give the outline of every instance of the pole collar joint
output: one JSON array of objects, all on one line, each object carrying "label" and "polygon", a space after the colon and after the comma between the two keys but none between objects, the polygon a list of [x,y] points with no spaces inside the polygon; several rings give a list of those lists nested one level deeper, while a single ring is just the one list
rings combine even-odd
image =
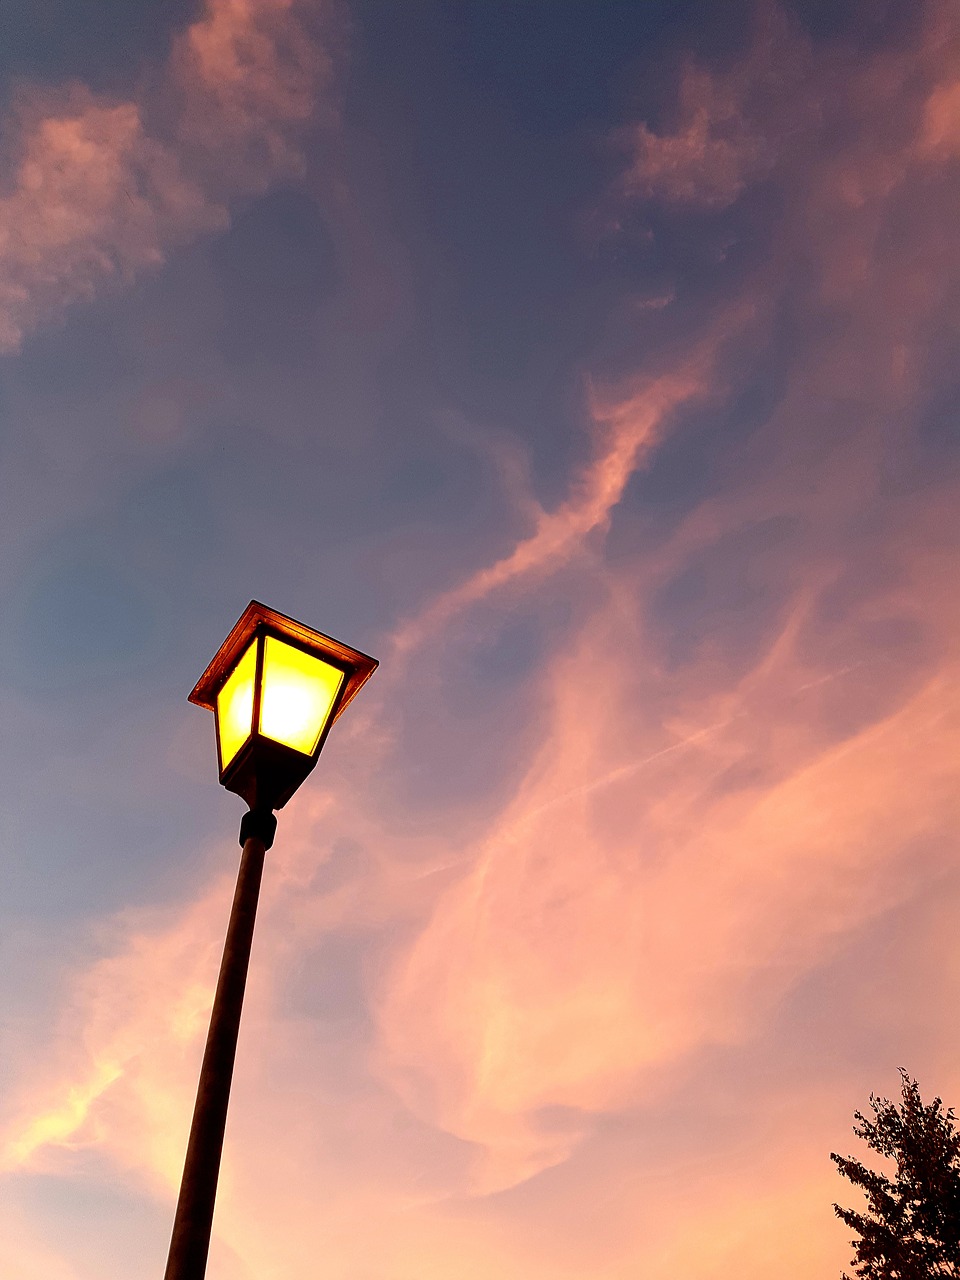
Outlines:
[{"label": "pole collar joint", "polygon": [[272,847],[277,827],[277,817],[270,809],[252,809],[244,814],[240,824],[239,839],[240,846],[244,845],[247,839],[254,837],[262,841],[267,851]]}]

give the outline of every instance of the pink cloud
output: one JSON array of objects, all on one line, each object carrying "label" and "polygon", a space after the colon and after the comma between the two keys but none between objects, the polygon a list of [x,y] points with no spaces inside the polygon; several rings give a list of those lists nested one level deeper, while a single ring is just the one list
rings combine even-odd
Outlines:
[{"label": "pink cloud", "polygon": [[15,114],[7,123],[7,150],[12,159],[12,175],[0,200],[0,352],[17,352],[25,336],[75,303],[160,266],[172,248],[229,225],[226,201],[261,191],[278,178],[298,172],[302,163],[299,141],[306,126],[333,122],[332,65],[336,42],[328,21],[329,49],[289,0],[209,0],[203,15],[178,38],[165,73],[165,91],[181,101],[171,135],[151,132],[146,101],[114,101],[76,86],[57,95],[22,87]]},{"label": "pink cloud", "polygon": [[692,66],[686,69],[681,83],[678,127],[674,132],[656,133],[641,123],[624,138],[633,152],[633,161],[621,180],[627,194],[682,204],[691,203],[722,207],[733,202],[762,166],[762,153],[759,141],[744,129],[742,105],[731,92],[718,94],[716,83],[710,75]]},{"label": "pink cloud", "polygon": [[185,175],[175,153],[147,135],[136,103],[109,104],[76,89],[59,105],[22,111],[16,182],[11,194],[0,198],[0,351],[17,351],[24,336],[43,316],[59,314],[69,303],[90,298],[105,281],[128,279],[163,262],[168,245],[226,225],[226,210],[209,203],[196,183]]},{"label": "pink cloud", "polygon": [[[76,982],[72,1000],[74,1013],[59,1042],[64,1059],[52,1052],[46,1069],[56,1078],[69,1060],[70,1086],[52,1090],[43,1078],[32,1080],[28,1092],[8,1109],[0,1165],[7,1170],[29,1167],[49,1152],[78,1150],[104,1143],[122,1114],[123,1144],[113,1148],[114,1158],[161,1184],[175,1181],[182,1161],[183,1115],[189,1113],[193,1050],[202,1039],[216,977],[218,916],[231,892],[229,879],[219,882],[173,923],[144,919],[116,923],[124,935],[124,945],[91,966]],[[36,1105],[44,1095],[50,1103]]]},{"label": "pink cloud", "polygon": [[171,72],[185,97],[178,132],[182,145],[199,151],[206,166],[224,165],[229,186],[256,191],[278,176],[301,172],[303,164],[300,140],[303,130],[336,125],[335,62],[343,53],[335,6],[329,3],[311,12],[293,0],[211,0],[203,17],[185,30],[173,49]]},{"label": "pink cloud", "polygon": [[811,124],[804,116],[804,83],[810,76],[811,53],[808,42],[796,31],[782,10],[772,4],[757,8],[753,46],[749,56],[722,75],[714,74],[691,59],[682,70],[673,118],[655,131],[643,122],[622,131],[618,138],[631,158],[619,182],[619,193],[628,200],[655,199],[671,203],[721,208],[733,203],[750,183],[767,175],[776,163],[784,138],[771,136],[771,119],[782,125],[784,114],[791,116],[790,130]]}]

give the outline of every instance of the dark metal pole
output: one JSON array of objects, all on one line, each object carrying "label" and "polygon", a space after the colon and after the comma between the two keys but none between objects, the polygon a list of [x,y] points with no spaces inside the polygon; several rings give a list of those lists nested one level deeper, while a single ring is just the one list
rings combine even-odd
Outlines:
[{"label": "dark metal pole", "polygon": [[248,812],[241,825],[242,856],[198,1085],[198,1090],[164,1280],[203,1280],[207,1262],[222,1149],[241,1013],[265,854],[272,843],[277,821],[272,812]]}]

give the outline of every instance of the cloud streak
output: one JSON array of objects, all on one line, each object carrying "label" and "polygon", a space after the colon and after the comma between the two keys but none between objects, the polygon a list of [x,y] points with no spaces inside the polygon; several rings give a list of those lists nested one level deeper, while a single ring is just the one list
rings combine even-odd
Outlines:
[{"label": "cloud streak", "polygon": [[542,577],[576,557],[591,533],[604,531],[630,477],[654,448],[669,424],[672,415],[705,390],[707,355],[701,352],[682,369],[651,379],[629,400],[619,403],[596,421],[597,457],[578,479],[568,499],[552,512],[542,509],[529,494],[522,503],[525,513],[533,516],[533,530],[519,541],[510,553],[433,600],[423,614],[400,629],[393,640],[399,653],[407,652],[464,610],[511,585]]}]

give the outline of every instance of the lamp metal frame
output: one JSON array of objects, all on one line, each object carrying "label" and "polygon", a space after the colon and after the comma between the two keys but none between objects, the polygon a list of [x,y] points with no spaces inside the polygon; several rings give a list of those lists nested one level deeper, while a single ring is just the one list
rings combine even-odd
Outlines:
[{"label": "lamp metal frame", "polygon": [[[375,659],[256,601],[251,601],[220,647],[189,696],[189,702],[215,712],[220,782],[225,788],[241,796],[252,810],[281,809],[315,766],[331,727],[379,665]],[[313,752],[309,755],[262,735],[259,728],[264,666],[265,639],[269,636],[321,660],[345,673],[338,694]],[[227,765],[223,765],[217,696],[253,643],[257,644],[251,734]]]}]

